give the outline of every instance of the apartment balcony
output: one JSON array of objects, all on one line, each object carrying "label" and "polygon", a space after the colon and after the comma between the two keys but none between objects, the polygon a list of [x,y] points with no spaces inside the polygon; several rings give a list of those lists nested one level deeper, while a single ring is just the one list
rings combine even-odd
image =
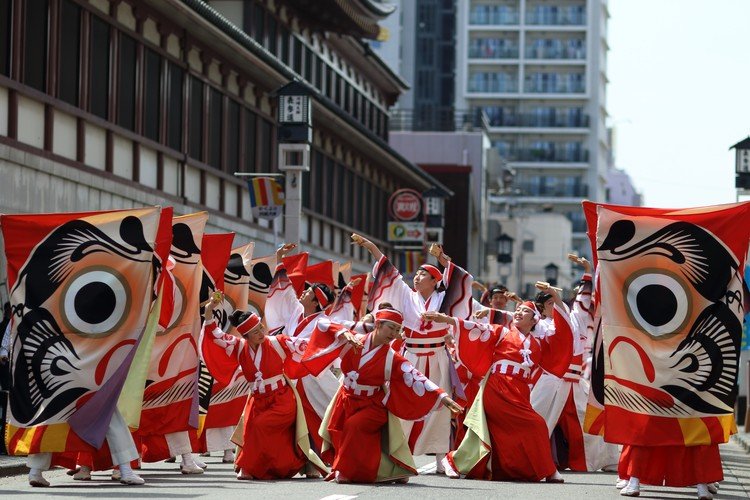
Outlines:
[{"label": "apartment balcony", "polygon": [[491,127],[517,127],[540,128],[588,128],[590,121],[589,116],[584,114],[570,116],[563,114],[559,115],[555,114],[542,115],[531,113],[511,113],[494,114],[491,109],[484,109]]},{"label": "apartment balcony", "polygon": [[473,46],[469,48],[469,59],[519,59],[519,51],[518,47],[512,47],[506,48],[482,46]]},{"label": "apartment balcony", "polygon": [[425,107],[418,109],[392,109],[389,119],[389,131],[437,131],[446,132],[459,131],[486,130],[489,126],[486,115],[480,109],[458,110],[451,107]]},{"label": "apartment balcony", "polygon": [[540,26],[585,26],[587,21],[585,11],[581,11],[573,8],[560,10],[549,7],[545,9],[535,9],[526,13],[525,22],[527,25]]},{"label": "apartment balcony", "polygon": [[512,148],[504,151],[499,150],[500,155],[508,161],[521,162],[580,163],[588,162],[589,158],[589,153],[585,150],[577,150],[567,151],[563,149],[516,148]]},{"label": "apartment balcony", "polygon": [[518,196],[550,197],[561,198],[583,198],[587,197],[589,191],[588,186],[584,184],[570,185],[541,185],[537,183],[525,183],[514,183],[513,187],[518,190]]},{"label": "apartment balcony", "polygon": [[470,93],[491,93],[495,94],[518,93],[518,84],[514,81],[499,82],[485,81],[474,81],[473,79],[469,81],[467,91]]},{"label": "apartment balcony", "polygon": [[527,79],[524,86],[524,92],[532,93],[565,94],[572,94],[585,93],[586,91],[584,81],[574,80],[544,81],[530,81]]},{"label": "apartment balcony", "polygon": [[481,26],[499,26],[518,25],[520,18],[518,10],[512,9],[507,7],[501,6],[477,5],[472,7],[469,16],[469,24]]},{"label": "apartment balcony", "polygon": [[525,52],[526,59],[549,60],[557,60],[584,61],[586,58],[586,53],[584,48],[560,47],[541,47],[527,46]]}]

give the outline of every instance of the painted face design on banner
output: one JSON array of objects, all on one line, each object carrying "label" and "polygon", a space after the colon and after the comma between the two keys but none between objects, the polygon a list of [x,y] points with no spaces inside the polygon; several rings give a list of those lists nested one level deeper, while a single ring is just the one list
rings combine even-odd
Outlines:
[{"label": "painted face design on banner", "polygon": [[[264,311],[265,299],[268,294],[273,278],[273,272],[267,259],[259,259],[253,261],[250,273],[249,293],[248,302],[248,310],[262,316]],[[274,259],[269,262],[275,262],[274,256],[269,257],[269,259]]]},{"label": "painted face design on banner", "polygon": [[123,360],[141,329],[150,293],[144,293],[149,282],[153,252],[145,237],[143,225],[139,217],[105,214],[70,221],[58,227],[36,246],[19,272],[18,279],[11,293],[15,309],[16,336],[13,367],[14,389],[11,393],[11,410],[16,421],[28,426],[63,421],[75,411],[79,397],[99,388],[103,381]]},{"label": "painted face design on banner", "polygon": [[603,312],[611,336],[607,351],[609,371],[605,385],[605,401],[633,412],[661,416],[715,415],[731,412],[735,396],[738,340],[741,330],[742,284],[738,260],[719,239],[698,225],[687,222],[645,217],[629,217],[605,210],[600,212],[598,254],[603,289],[608,289]]},{"label": "painted face design on banner", "polygon": [[[191,229],[189,225],[184,223],[175,223],[173,226],[173,236],[170,254],[177,263],[193,266],[199,265],[200,257],[200,249],[195,243]],[[186,293],[186,288],[179,276],[176,272],[174,278],[174,302],[171,320],[166,330],[159,329],[157,335],[163,335],[169,332],[174,328],[182,324],[187,306]]]},{"label": "painted face design on banner", "polygon": [[221,317],[222,321],[218,323],[220,328],[227,333],[232,328],[228,320],[230,314],[234,312],[239,307],[245,310],[244,306],[236,302],[233,296],[233,287],[244,288],[244,297],[246,303],[247,289],[250,279],[250,274],[246,268],[242,253],[231,253],[224,275],[225,293],[223,302],[220,306],[222,313]]}]

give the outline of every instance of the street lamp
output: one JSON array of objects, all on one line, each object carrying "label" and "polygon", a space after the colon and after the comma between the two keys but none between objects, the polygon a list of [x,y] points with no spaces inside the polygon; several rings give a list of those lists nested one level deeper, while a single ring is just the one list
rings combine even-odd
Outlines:
[{"label": "street lamp", "polygon": [[750,189],[750,136],[730,147],[730,149],[735,149],[736,156],[735,173],[736,171],[735,185],[736,189],[744,191]]},{"label": "street lamp", "polygon": [[503,233],[498,237],[496,238],[497,246],[497,262],[507,264],[512,262],[513,244],[514,239],[505,233]]},{"label": "street lamp", "polygon": [[312,105],[309,89],[298,81],[293,81],[278,89],[274,94],[278,99],[278,127],[277,131],[278,147],[279,170],[286,173],[284,225],[285,226],[285,242],[299,244],[300,234],[302,173],[310,171],[310,145],[312,141]]},{"label": "street lamp", "polygon": [[556,286],[558,277],[559,269],[557,265],[553,263],[549,263],[544,267],[544,271],[545,281],[549,283],[552,286]]}]

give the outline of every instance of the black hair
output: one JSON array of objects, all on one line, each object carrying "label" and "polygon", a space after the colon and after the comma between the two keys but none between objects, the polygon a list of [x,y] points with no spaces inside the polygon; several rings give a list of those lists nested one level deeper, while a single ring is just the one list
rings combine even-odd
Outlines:
[{"label": "black hair", "polygon": [[504,284],[496,284],[490,289],[489,293],[489,297],[497,293],[503,293],[509,290],[508,289]]},{"label": "black hair", "polygon": [[[333,304],[335,297],[332,291],[326,284],[320,283],[315,283],[310,286],[313,288],[317,288],[323,292],[326,297],[328,301],[328,305]],[[321,311],[324,309],[319,303],[316,310]],[[314,299],[317,301],[317,297]]]},{"label": "black hair", "polygon": [[236,327],[243,322],[249,318],[253,312],[240,310],[236,310],[229,316],[229,320],[232,325]]},{"label": "black hair", "polygon": [[540,310],[540,313],[544,307],[544,303],[552,297],[553,296],[549,293],[541,291],[539,291],[536,295],[534,301],[537,305],[539,310]]}]

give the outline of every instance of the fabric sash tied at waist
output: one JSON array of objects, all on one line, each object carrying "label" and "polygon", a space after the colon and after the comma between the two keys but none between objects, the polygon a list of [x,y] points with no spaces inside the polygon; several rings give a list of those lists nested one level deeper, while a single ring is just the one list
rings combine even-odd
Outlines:
[{"label": "fabric sash tied at waist", "polygon": [[360,396],[361,395],[372,396],[382,388],[379,386],[372,386],[358,383],[357,381],[359,373],[355,371],[349,371],[345,376],[342,383],[344,387],[349,393]]},{"label": "fabric sash tied at waist", "polygon": [[530,368],[514,361],[505,359],[494,363],[491,368],[491,373],[498,373],[513,376],[524,379],[529,379],[531,374]]},{"label": "fabric sash tied at waist", "polygon": [[267,392],[271,392],[285,386],[286,384],[283,374],[278,375],[264,380],[261,372],[256,372],[256,377],[252,389],[252,394],[264,394]]}]

